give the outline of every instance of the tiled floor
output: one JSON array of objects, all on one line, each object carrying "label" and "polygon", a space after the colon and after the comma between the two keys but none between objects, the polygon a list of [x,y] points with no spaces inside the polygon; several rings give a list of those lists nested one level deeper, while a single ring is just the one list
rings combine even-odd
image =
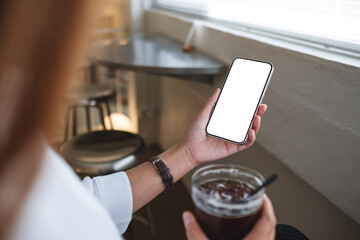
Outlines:
[{"label": "tiled floor", "polygon": [[[132,233],[132,237],[131,240],[144,240],[148,239],[165,240],[185,240],[185,233],[182,221],[182,212],[186,210],[191,210],[193,209],[191,198],[181,181],[175,184],[175,185],[173,190],[165,191],[150,203],[150,207],[156,234],[155,238],[152,238],[150,232],[150,228],[146,226],[136,219],[132,221],[131,226],[125,234],[125,238],[130,240],[129,235],[129,229]],[[146,208],[145,206],[136,213],[136,214],[147,218]]]}]

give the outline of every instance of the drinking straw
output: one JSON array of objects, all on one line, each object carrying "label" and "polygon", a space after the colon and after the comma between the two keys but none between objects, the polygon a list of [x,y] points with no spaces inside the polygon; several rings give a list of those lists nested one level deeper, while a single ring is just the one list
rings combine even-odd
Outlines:
[{"label": "drinking straw", "polygon": [[248,197],[253,195],[257,193],[259,191],[267,186],[277,179],[278,175],[276,174],[272,174],[271,176],[264,181],[264,183],[252,191],[248,196]]}]

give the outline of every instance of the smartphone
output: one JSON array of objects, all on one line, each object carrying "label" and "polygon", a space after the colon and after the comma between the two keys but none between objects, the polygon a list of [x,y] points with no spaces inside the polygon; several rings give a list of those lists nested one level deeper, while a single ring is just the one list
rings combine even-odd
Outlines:
[{"label": "smartphone", "polygon": [[234,59],[228,72],[219,96],[210,117],[206,127],[206,134],[210,136],[214,137],[240,145],[245,144],[252,126],[253,121],[266,90],[273,72],[273,65],[269,62],[238,57],[239,58]]}]

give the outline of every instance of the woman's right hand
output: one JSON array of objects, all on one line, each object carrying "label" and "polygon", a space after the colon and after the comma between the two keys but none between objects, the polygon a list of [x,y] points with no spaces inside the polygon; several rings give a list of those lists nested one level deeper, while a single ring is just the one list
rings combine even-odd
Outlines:
[{"label": "woman's right hand", "polygon": [[[269,198],[264,194],[263,206],[261,211],[261,216],[252,229],[245,237],[244,240],[275,240],[275,228],[277,223],[272,204]],[[208,239],[201,229],[194,216],[192,213],[187,211],[183,215],[183,219],[186,231],[186,235],[188,240],[204,240]]]}]

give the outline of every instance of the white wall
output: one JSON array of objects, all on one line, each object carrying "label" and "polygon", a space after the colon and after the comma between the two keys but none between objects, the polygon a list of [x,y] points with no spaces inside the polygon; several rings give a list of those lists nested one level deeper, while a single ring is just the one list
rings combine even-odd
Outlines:
[{"label": "white wall", "polygon": [[[360,133],[360,69],[281,48],[208,27],[201,27],[196,33],[193,43],[195,48],[229,64],[237,56],[241,56],[266,60],[272,62],[276,68],[263,102],[268,104],[269,110],[264,117],[261,131],[256,140],[262,147],[326,197],[333,203],[360,224],[360,163],[359,159]],[[185,82],[173,85],[175,80],[163,78],[161,87],[163,110],[160,127],[160,142],[162,147],[167,148],[176,142],[182,135],[186,127],[207,98],[215,88],[221,85],[221,80],[216,81],[212,86],[206,84]],[[187,21],[152,10],[147,15],[147,30],[151,32],[161,32],[180,41],[184,41],[191,24]],[[183,99],[183,104],[177,102],[176,109],[168,102],[175,98]]]}]

